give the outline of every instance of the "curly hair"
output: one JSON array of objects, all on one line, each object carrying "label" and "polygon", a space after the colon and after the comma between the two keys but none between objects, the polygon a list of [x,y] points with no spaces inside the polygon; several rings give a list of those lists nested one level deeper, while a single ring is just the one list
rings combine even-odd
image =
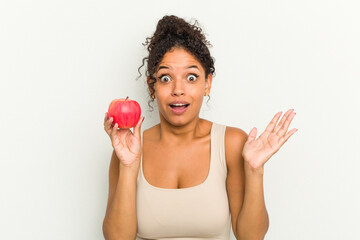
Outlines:
[{"label": "curly hair", "polygon": [[[148,45],[147,49],[150,54],[142,60],[142,65],[137,69],[140,75],[137,79],[141,77],[140,69],[144,64],[145,60],[147,60],[147,69],[145,73],[147,77],[147,83],[150,89],[149,91],[150,99],[148,102],[149,107],[153,109],[150,103],[154,101],[153,97],[152,97],[155,92],[154,85],[156,81],[155,75],[156,69],[166,53],[174,48],[182,48],[191,53],[201,64],[205,71],[205,77],[207,78],[210,73],[214,76],[215,70],[214,63],[215,59],[210,54],[208,46],[212,46],[209,41],[207,41],[202,31],[201,27],[197,26],[198,22],[196,19],[194,24],[190,24],[183,19],[173,15],[166,15],[158,21],[156,29],[152,37],[147,37],[145,43],[141,44],[144,46]],[[208,94],[208,102],[210,98]]]}]

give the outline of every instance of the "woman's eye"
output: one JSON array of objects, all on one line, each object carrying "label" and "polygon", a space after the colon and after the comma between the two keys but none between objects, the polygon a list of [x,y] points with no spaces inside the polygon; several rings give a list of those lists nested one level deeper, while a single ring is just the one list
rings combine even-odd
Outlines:
[{"label": "woman's eye", "polygon": [[170,81],[170,79],[167,75],[163,75],[158,78],[163,82],[167,82],[167,80]]},{"label": "woman's eye", "polygon": [[[195,74],[191,74],[189,75],[188,75],[187,79],[191,82],[197,81],[195,80],[200,76]],[[161,82],[169,82],[170,80],[169,76],[164,74],[159,77],[159,78]]]},{"label": "woman's eye", "polygon": [[198,76],[199,78],[199,76],[195,74],[191,74],[188,76],[188,80],[193,82],[194,81],[195,81]]}]

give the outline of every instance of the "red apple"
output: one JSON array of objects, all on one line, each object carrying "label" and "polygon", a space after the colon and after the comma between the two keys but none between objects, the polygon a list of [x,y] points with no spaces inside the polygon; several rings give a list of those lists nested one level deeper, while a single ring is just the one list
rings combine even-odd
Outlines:
[{"label": "red apple", "polygon": [[127,99],[120,98],[122,99],[114,99],[110,104],[108,109],[109,117],[113,117],[113,124],[117,123],[119,128],[130,128],[136,126],[136,125],[140,118],[141,113],[141,109],[139,103],[134,100],[129,99],[129,97],[125,98]]}]

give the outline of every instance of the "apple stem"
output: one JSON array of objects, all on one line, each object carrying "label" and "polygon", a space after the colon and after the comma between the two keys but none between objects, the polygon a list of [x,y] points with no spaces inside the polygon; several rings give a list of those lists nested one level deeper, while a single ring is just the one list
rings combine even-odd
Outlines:
[{"label": "apple stem", "polygon": [[130,97],[127,96],[125,100],[125,101]]}]

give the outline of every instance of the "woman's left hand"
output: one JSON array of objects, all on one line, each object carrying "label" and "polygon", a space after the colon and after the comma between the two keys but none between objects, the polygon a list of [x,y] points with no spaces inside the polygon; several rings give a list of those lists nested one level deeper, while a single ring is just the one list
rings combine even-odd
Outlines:
[{"label": "woman's left hand", "polygon": [[265,163],[272,157],[289,138],[292,134],[299,130],[295,128],[290,131],[286,133],[290,124],[296,113],[292,111],[295,109],[291,109],[286,112],[277,126],[275,126],[282,113],[282,112],[277,113],[267,127],[263,133],[256,139],[257,131],[255,127],[250,131],[247,141],[245,143],[243,150],[242,155],[246,164],[252,169],[256,170],[258,169],[263,170]]}]

